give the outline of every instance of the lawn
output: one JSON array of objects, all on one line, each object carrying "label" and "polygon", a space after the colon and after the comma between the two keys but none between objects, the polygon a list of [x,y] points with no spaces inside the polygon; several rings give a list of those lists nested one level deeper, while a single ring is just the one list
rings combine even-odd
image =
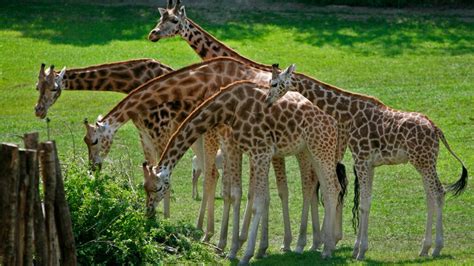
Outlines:
[{"label": "lawn", "polygon": [[[298,7],[293,9],[265,8],[250,10],[241,10],[202,6],[194,8],[190,5],[187,9],[188,16],[212,34],[248,58],[267,64],[278,62],[282,67],[295,62],[299,71],[344,89],[374,96],[392,108],[425,113],[442,129],[453,150],[461,157],[472,174],[474,166],[474,13],[469,10],[446,11],[327,8]],[[2,4],[0,14],[0,142],[20,142],[18,135],[31,131],[39,131],[43,140],[49,136],[46,122],[35,118],[33,109],[38,95],[34,88],[41,62],[70,68],[137,58],[153,58],[177,69],[200,60],[186,43],[178,38],[152,43],[145,38],[159,17],[155,7],[101,6],[58,4]],[[419,258],[418,253],[424,233],[426,208],[421,178],[410,164],[376,168],[369,228],[369,247],[366,263],[431,264],[474,263],[474,193],[470,184],[464,194],[457,198],[447,196],[444,211],[445,247],[440,258]],[[64,164],[83,164],[87,157],[87,148],[82,141],[85,131],[82,121],[86,117],[93,121],[99,114],[106,114],[124,95],[108,92],[65,91],[49,112],[49,134],[58,144],[60,156]],[[138,184],[142,182],[141,164],[143,157],[136,128],[130,123],[120,128],[103,172],[128,175]],[[270,240],[269,257],[252,262],[268,265],[313,264],[320,261],[320,253],[306,252],[302,255],[279,253],[283,232],[280,205],[274,178],[271,172]],[[196,219],[200,202],[191,198],[191,152],[187,153],[174,172],[171,220],[192,222]],[[357,262],[350,258],[355,237],[350,225],[353,172],[349,171],[350,189],[344,213],[344,237],[332,259],[324,262],[337,264]],[[299,225],[302,197],[296,161],[292,158],[287,160],[290,193],[290,205],[292,228],[295,244]],[[443,184],[450,184],[459,178],[461,171],[459,163],[441,146],[437,169]],[[216,233],[211,242],[217,244],[222,200],[217,199]],[[347,153],[344,160],[348,169],[352,168],[352,158]],[[248,181],[248,168],[245,164],[243,180]],[[312,237],[308,231],[308,243]]]}]

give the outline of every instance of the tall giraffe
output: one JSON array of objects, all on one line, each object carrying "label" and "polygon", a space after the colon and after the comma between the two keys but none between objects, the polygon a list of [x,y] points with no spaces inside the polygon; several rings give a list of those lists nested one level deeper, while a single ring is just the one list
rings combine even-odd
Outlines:
[{"label": "tall giraffe", "polygon": [[42,64],[40,70],[36,88],[39,92],[39,97],[35,109],[36,116],[42,119],[46,117],[48,109],[54,104],[61,94],[62,90],[80,90],[103,91],[113,91],[127,94],[142,84],[151,79],[172,71],[172,68],[152,59],[138,59],[91,66],[83,68],[66,69],[65,66],[60,73],[54,72],[54,65],[45,71],[45,64]]},{"label": "tall giraffe", "polygon": [[[148,37],[150,41],[156,42],[163,38],[168,38],[179,35],[185,40],[196,53],[200,56],[202,60],[207,60],[221,56],[226,56],[234,58],[248,65],[271,72],[272,68],[268,66],[257,63],[241,55],[218,40],[186,16],[185,7],[181,5],[181,1],[179,0],[173,5],[172,0],[168,0],[166,9],[162,8],[158,8],[161,18],[157,25],[150,32]],[[242,229],[241,238],[241,243],[247,239],[247,235],[251,212],[250,209],[251,200],[249,200],[246,207]],[[284,166],[281,162],[277,165],[278,171],[283,175],[277,175],[277,179],[280,180],[282,196],[287,199],[288,195],[288,190],[284,173]],[[285,240],[282,249],[289,250],[289,245],[291,241],[291,237],[289,221],[289,214],[283,213],[285,224]],[[338,173],[345,177],[344,165],[338,163]],[[248,199],[252,199],[253,191],[249,191]],[[317,223],[314,216],[312,216],[313,225]],[[298,244],[297,252],[303,251]],[[313,235],[313,241],[319,237]],[[316,175],[312,170],[311,175]],[[341,234],[338,238],[343,238]],[[286,201],[285,206],[289,205]],[[339,158],[343,158],[340,154]],[[316,245],[313,242],[313,247]]]},{"label": "tall giraffe", "polygon": [[[248,263],[254,254],[257,232],[260,221],[268,218],[269,195],[268,180],[269,165],[273,156],[283,156],[305,152],[310,154],[312,169],[317,172],[325,200],[325,217],[323,258],[330,257],[332,252],[335,248],[335,235],[332,229],[334,227],[339,194],[342,190],[336,175],[337,129],[337,124],[336,120],[305,100],[302,95],[295,93],[268,108],[264,100],[267,93],[265,87],[246,81],[238,81],[222,89],[203,103],[190,114],[180,126],[167,145],[157,166],[151,169],[152,173],[156,179],[154,187],[148,187],[148,193],[147,206],[148,212],[153,212],[155,204],[160,201],[170,186],[170,175],[179,160],[199,136],[207,131],[225,124],[233,129],[230,138],[236,148],[241,152],[248,152],[252,162],[252,166],[255,173],[255,179],[253,184],[255,192],[252,210],[254,214],[252,220],[248,244],[240,263]],[[262,239],[259,245],[267,245],[268,239]],[[267,229],[262,228],[262,237],[267,236],[263,231]],[[226,154],[234,153],[226,150]],[[237,186],[232,185],[232,190]],[[235,242],[233,246],[238,247]],[[231,162],[236,160],[227,160]]]},{"label": "tall giraffe", "polygon": [[[250,60],[242,56],[205,31],[194,22],[187,18],[184,6],[181,6],[179,0],[175,6],[160,10],[162,18],[155,28],[149,33],[149,40],[155,42],[162,38],[166,38],[178,35],[187,41],[190,46],[201,58],[206,59],[221,55],[231,56],[250,65],[260,67],[269,67]],[[360,128],[356,126],[351,126],[352,118],[351,112],[364,111],[366,107],[366,101],[371,107],[373,98],[348,92],[302,74],[295,73],[294,77],[296,81],[295,90],[300,91],[314,90],[318,98],[313,100],[322,110],[332,115],[338,120],[339,134],[338,157],[342,158],[346,149],[350,135],[350,127],[354,132],[354,136]],[[366,190],[372,190],[366,187],[362,190],[360,200],[362,213],[359,234],[355,243],[353,256],[362,260],[368,247],[367,229],[361,232],[361,228],[367,228],[369,203]],[[426,256],[432,244],[431,230],[426,230],[420,255]],[[434,256],[438,255],[443,245],[441,219],[438,214],[437,239],[437,247],[433,252]],[[451,188],[459,192],[464,188],[467,181],[467,172],[463,164],[463,173],[460,180]],[[427,228],[432,228],[432,215],[434,207],[433,199],[428,198],[428,210]],[[364,175],[372,176],[374,171],[369,171],[374,166],[359,166],[354,168],[361,179],[360,172],[364,172]],[[368,121],[364,118],[361,129],[362,136],[369,134]],[[356,152],[366,153],[369,143],[367,139],[361,141],[362,145]],[[356,183],[366,182],[371,179],[364,176],[364,180]],[[431,175],[424,172],[422,175]],[[242,230],[245,231],[245,222]],[[354,143],[359,142],[355,138]],[[357,209],[353,213],[359,213]],[[440,213],[440,206],[438,212]]]},{"label": "tall giraffe", "polygon": [[374,168],[378,166],[407,163],[411,163],[422,176],[426,194],[428,211],[426,228],[420,256],[427,256],[432,244],[432,232],[433,214],[436,208],[437,219],[436,224],[436,245],[433,251],[432,256],[438,256],[443,246],[442,211],[444,200],[445,191],[436,172],[436,165],[440,140],[448,150],[462,165],[462,175],[457,182],[449,186],[447,190],[457,195],[461,194],[467,185],[468,174],[464,164],[456,154],[450,148],[442,132],[429,118],[422,114],[413,112],[405,112],[393,109],[385,105],[377,99],[367,96],[348,92],[317,81],[311,85],[303,75],[290,77],[278,75],[278,68],[274,65],[271,88],[266,99],[267,104],[275,102],[290,90],[294,90],[302,94],[315,105],[335,117],[344,130],[338,134],[344,134],[348,144],[354,161],[355,185],[355,192],[353,214],[358,217],[358,208],[360,212],[360,222],[353,252],[353,256],[358,259],[363,259],[368,248],[368,218],[370,209]]},{"label": "tall giraffe", "polygon": [[[109,152],[115,132],[130,119],[139,130],[144,142],[144,150],[152,154],[146,157],[151,158],[150,163],[154,163],[156,157],[160,155],[168,139],[177,127],[190,112],[194,108],[205,99],[216,92],[222,87],[238,80],[248,79],[261,83],[267,84],[271,76],[269,72],[250,67],[232,58],[217,58],[201,63],[192,65],[152,80],[135,90],[119,103],[104,117],[99,119],[95,125],[86,124],[87,132],[84,139],[88,147],[90,160],[99,165]],[[200,213],[205,211],[207,206],[208,213],[207,227],[205,232],[208,240],[214,231],[214,201],[215,179],[205,179],[209,196],[206,200],[204,193]],[[282,199],[285,216],[285,248],[289,248],[291,240],[291,233],[289,229],[288,196],[282,188],[281,182],[286,182],[286,179],[277,178],[277,183]],[[209,132],[205,135],[207,155],[203,158],[215,158],[218,146],[216,132]],[[316,248],[320,238],[318,234],[319,228],[313,232],[313,246]],[[205,163],[206,171],[214,171],[214,164]],[[283,158],[277,158],[273,160],[274,164],[284,164]],[[227,207],[230,203],[228,197],[224,197],[224,202]],[[223,248],[226,240],[221,240],[219,247]],[[285,175],[277,172],[276,176],[280,177]],[[319,219],[313,211],[315,221]],[[276,170],[285,168],[276,166]],[[198,218],[198,228],[201,220]]]}]

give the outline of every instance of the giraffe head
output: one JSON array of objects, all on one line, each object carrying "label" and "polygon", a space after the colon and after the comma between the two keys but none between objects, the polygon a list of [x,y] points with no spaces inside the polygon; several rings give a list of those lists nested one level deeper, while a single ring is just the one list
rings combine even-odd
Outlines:
[{"label": "giraffe head", "polygon": [[155,209],[158,204],[164,197],[166,193],[170,188],[170,172],[167,168],[163,168],[157,169],[157,167],[149,166],[147,162],[143,162],[144,182],[144,187],[146,194],[146,217],[154,217],[156,212]]},{"label": "giraffe head", "polygon": [[110,127],[107,122],[101,122],[102,118],[103,117],[99,116],[97,122],[93,125],[88,123],[87,119],[84,120],[84,124],[86,128],[86,134],[84,140],[88,148],[89,161],[91,168],[94,172],[96,169],[100,170],[102,165],[103,160],[107,155],[110,149],[112,142],[114,132]]},{"label": "giraffe head", "polygon": [[265,101],[268,106],[270,106],[276,101],[280,98],[284,96],[288,91],[293,90],[292,85],[292,75],[295,69],[295,64],[291,65],[280,73],[279,74],[278,64],[272,64],[272,77],[270,81],[270,88]]},{"label": "giraffe head", "polygon": [[54,65],[51,65],[49,69],[45,71],[45,64],[41,64],[40,73],[39,71],[38,81],[35,88],[39,91],[39,96],[38,101],[35,107],[35,112],[36,116],[42,119],[46,117],[48,109],[51,105],[53,105],[60,95],[63,86],[62,82],[66,71],[66,67],[64,67],[58,75],[54,71]]},{"label": "giraffe head", "polygon": [[153,42],[156,42],[161,39],[183,34],[185,28],[186,22],[186,14],[184,6],[181,6],[181,1],[177,0],[176,4],[173,7],[172,0],[168,0],[167,8],[158,8],[161,17],[158,23],[153,30],[149,33],[148,39]]}]

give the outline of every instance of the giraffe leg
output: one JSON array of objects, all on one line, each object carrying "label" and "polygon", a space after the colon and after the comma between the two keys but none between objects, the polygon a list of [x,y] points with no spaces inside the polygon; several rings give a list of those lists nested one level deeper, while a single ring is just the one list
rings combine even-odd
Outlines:
[{"label": "giraffe leg", "polygon": [[192,184],[193,188],[192,193],[192,197],[193,199],[197,199],[199,198],[198,185],[199,177],[201,174],[201,169],[193,169],[192,176]]},{"label": "giraffe leg", "polygon": [[253,257],[255,249],[257,233],[260,221],[264,215],[265,211],[265,207],[268,206],[265,201],[268,199],[268,176],[269,166],[271,159],[271,152],[261,153],[256,156],[252,156],[255,168],[255,192],[253,204],[252,209],[252,219],[249,234],[249,239],[246,250],[244,255],[238,264],[248,264],[251,258]]},{"label": "giraffe leg", "polygon": [[269,188],[267,185],[267,193],[266,191],[267,196],[265,200],[264,212],[262,218],[262,224],[261,235],[258,252],[257,253],[255,257],[258,258],[262,258],[266,257],[266,252],[268,248],[269,244],[268,234],[269,218],[269,203],[270,197]]},{"label": "giraffe leg", "polygon": [[254,195],[255,178],[254,167],[254,163],[251,159],[249,162],[250,166],[249,185],[246,207],[244,212],[244,216],[241,230],[239,238],[239,245],[241,248],[246,241],[248,237],[248,232],[251,220],[252,210]]},{"label": "giraffe leg", "polygon": [[356,259],[358,260],[362,260],[365,258],[365,254],[368,249],[368,220],[370,211],[372,187],[374,170],[372,166],[369,166],[367,162],[360,162],[356,161],[355,165],[359,180],[360,194],[360,226],[359,224],[360,241],[358,253]]},{"label": "giraffe leg", "polygon": [[307,242],[307,226],[309,211],[309,209],[314,191],[314,180],[312,175],[311,162],[311,155],[306,152],[302,152],[297,156],[300,169],[301,179],[303,198],[303,206],[301,216],[301,221],[299,234],[297,244],[294,252],[302,254]]},{"label": "giraffe leg", "polygon": [[291,251],[291,247],[292,237],[290,219],[289,214],[288,193],[288,189],[285,164],[284,158],[273,157],[272,162],[275,174],[278,191],[278,194],[281,200],[282,206],[282,211],[284,226],[284,239],[282,247],[281,245],[281,250],[285,252]]},{"label": "giraffe leg", "polygon": [[[233,208],[233,223],[232,242],[231,249],[228,255],[228,259],[235,259],[240,246],[239,239],[239,234],[240,212],[240,206],[242,195],[242,185],[240,175],[238,179],[232,180],[231,185],[231,200]],[[239,166],[239,173],[241,173],[241,163],[237,166]],[[241,161],[241,154],[240,156],[240,163]]]},{"label": "giraffe leg", "polygon": [[313,241],[312,245],[310,249],[311,251],[315,251],[319,249],[323,242],[323,241],[320,228],[319,220],[318,199],[318,194],[316,190],[317,183],[318,183],[316,174],[315,174],[313,170],[311,174],[315,177],[316,182],[315,187],[313,192],[312,193],[311,201],[310,203],[311,211],[312,223]]},{"label": "giraffe leg", "polygon": [[[433,216],[435,207],[435,203],[433,198],[427,192],[427,218],[425,232],[425,236],[422,242],[422,247],[419,256],[428,256],[428,253],[432,245],[432,232]],[[427,190],[426,185],[425,188]]]},{"label": "giraffe leg", "polygon": [[[215,165],[215,159],[218,148],[218,144],[215,138],[208,144],[206,144],[205,167],[206,179],[208,180],[207,184],[208,184],[206,193],[208,194],[207,199],[207,225],[205,233],[202,240],[207,243],[214,234],[214,215],[215,197],[215,193],[217,182],[217,169]],[[206,142],[208,142],[208,138],[206,138]]]},{"label": "giraffe leg", "polygon": [[[322,253],[322,257],[323,259],[332,257],[332,252],[335,248],[335,223],[337,202],[339,193],[341,189],[337,180],[334,161],[325,160],[319,161],[322,156],[313,156],[314,160],[313,168],[319,178],[324,198],[324,210],[323,235],[324,247]],[[318,153],[314,152],[312,153],[318,155]]]},{"label": "giraffe leg", "polygon": [[221,250],[224,251],[225,248],[227,243],[228,227],[229,215],[231,202],[230,179],[230,175],[229,170],[225,165],[224,168],[222,179],[223,187],[222,186],[223,200],[224,204],[223,205],[223,209],[221,226],[220,239],[217,247]]},{"label": "giraffe leg", "polygon": [[420,256],[427,256],[432,244],[432,233],[433,215],[436,209],[436,234],[435,247],[432,254],[433,257],[439,256],[440,252],[444,245],[443,236],[442,214],[442,210],[444,202],[444,189],[438,177],[436,170],[436,161],[433,161],[428,167],[424,167],[418,164],[417,160],[411,160],[415,167],[422,176],[427,200],[427,219],[425,231],[425,235],[420,253]]},{"label": "giraffe leg", "polygon": [[[206,192],[206,187],[208,186],[207,182],[206,173],[204,173],[203,188],[202,193],[203,193],[200,206],[198,217],[197,221],[196,226],[199,230],[203,230],[203,222],[205,214],[207,199],[208,195]],[[202,136],[201,135],[191,147],[193,151],[194,155],[195,154],[200,165],[200,169],[204,169],[204,171],[206,170],[204,166],[205,155],[204,146],[204,137]]]},{"label": "giraffe leg", "polygon": [[[240,182],[241,169],[242,161],[242,156],[240,152],[230,147],[225,142],[226,150],[226,157],[224,161],[224,168],[222,180],[224,197],[224,206],[222,222],[220,239],[218,247],[223,250],[227,244],[228,226],[230,208],[231,204],[235,207],[235,197],[239,197],[238,187],[241,187]],[[233,228],[237,227],[237,236],[233,235],[233,242],[234,238],[238,239],[238,227],[239,225],[237,221],[237,224],[233,223]],[[240,208],[240,197],[239,200],[239,210]],[[237,189],[233,187],[237,185]],[[235,231],[233,229],[233,234]]]}]

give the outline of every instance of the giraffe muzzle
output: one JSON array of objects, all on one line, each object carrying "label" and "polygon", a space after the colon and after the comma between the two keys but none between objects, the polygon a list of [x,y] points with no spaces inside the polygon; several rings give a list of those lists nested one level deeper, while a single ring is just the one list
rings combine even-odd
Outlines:
[{"label": "giraffe muzzle", "polygon": [[38,105],[36,105],[35,108],[35,114],[38,118],[43,119],[45,118],[47,113],[45,109],[42,107]]},{"label": "giraffe muzzle", "polygon": [[148,36],[148,39],[153,42],[156,42],[160,40],[160,31],[155,29],[151,31]]}]

